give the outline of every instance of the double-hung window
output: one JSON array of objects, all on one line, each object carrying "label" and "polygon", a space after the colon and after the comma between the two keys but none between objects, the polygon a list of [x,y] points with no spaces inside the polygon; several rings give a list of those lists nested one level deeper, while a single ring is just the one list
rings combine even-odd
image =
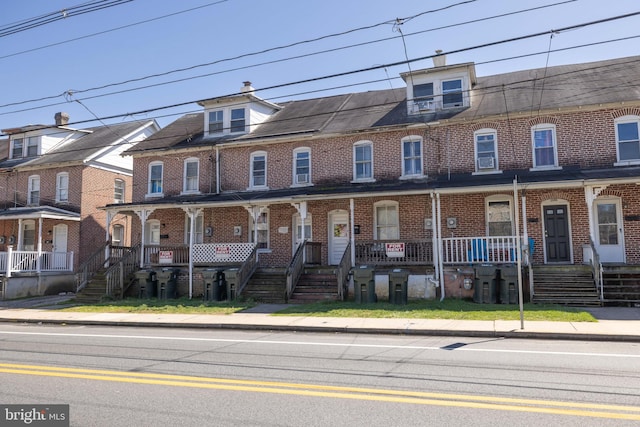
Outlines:
[{"label": "double-hung window", "polygon": [[486,210],[487,232],[488,236],[509,236],[513,235],[513,219],[511,198],[508,198],[500,196],[493,196],[486,199]]},{"label": "double-hung window", "polygon": [[399,239],[399,227],[398,204],[397,202],[389,201],[382,201],[374,204],[375,224],[374,234],[374,239],[379,240],[390,240]]},{"label": "double-hung window", "polygon": [[354,161],[353,168],[353,177],[354,181],[373,181],[373,144],[369,141],[361,141],[354,144],[353,151],[353,157]]},{"label": "double-hung window", "polygon": [[556,129],[554,124],[543,124],[532,127],[533,159],[533,168],[549,168],[558,166],[557,159]]},{"label": "double-hung window", "polygon": [[57,174],[56,179],[56,202],[68,202],[69,184],[69,176],[67,172],[62,172]]},{"label": "double-hung window", "polygon": [[190,158],[185,160],[184,164],[183,193],[191,193],[198,192],[199,188],[199,160],[195,158]]},{"label": "double-hung window", "polygon": [[120,224],[114,224],[112,230],[111,239],[111,243],[115,246],[122,246],[124,243],[124,226]]},{"label": "double-hung window", "polygon": [[125,184],[124,180],[120,179],[115,179],[114,182],[114,203],[124,203],[125,201]]},{"label": "double-hung window", "polygon": [[28,205],[40,205],[40,176],[30,176],[28,179]]},{"label": "double-hung window", "polygon": [[496,131],[492,129],[482,129],[474,133],[476,156],[476,171],[481,172],[494,171],[498,169],[497,154],[497,142]]},{"label": "double-hung window", "polygon": [[616,137],[618,160],[620,162],[640,161],[640,133],[639,131],[640,117],[636,116],[624,116],[616,120]]},{"label": "double-hung window", "polygon": [[442,81],[442,92],[443,108],[458,107],[463,105],[462,79],[456,79],[454,80]]},{"label": "double-hung window", "polygon": [[423,159],[422,154],[422,138],[418,136],[410,136],[402,139],[402,177],[410,177],[421,176],[423,175],[422,170]]},{"label": "double-hung window", "polygon": [[145,244],[154,245],[160,245],[160,229],[161,225],[159,220],[148,220],[145,225]]},{"label": "double-hung window", "polygon": [[209,134],[215,134],[222,133],[224,128],[223,123],[223,119],[224,115],[222,110],[218,110],[214,111],[209,111],[209,123],[208,121],[209,128]]},{"label": "double-hung window", "polygon": [[245,111],[244,107],[239,109],[231,109],[230,128],[230,132],[234,133],[237,132],[245,132]]},{"label": "double-hung window", "polygon": [[432,110],[435,108],[434,99],[434,87],[432,81],[431,83],[417,84],[413,86],[413,96],[414,104],[417,108],[417,110]]},{"label": "double-hung window", "polygon": [[[204,224],[203,217],[202,213],[197,215],[195,220],[194,227],[194,238],[193,243],[198,244],[203,243],[204,229]],[[190,238],[191,230],[191,220],[189,215],[187,213],[185,221],[185,243],[190,244],[191,242]]]},{"label": "double-hung window", "polygon": [[257,215],[257,220],[250,219],[250,234],[249,238],[251,243],[255,243],[258,249],[269,249],[269,213],[268,209],[264,209],[259,213]]},{"label": "double-hung window", "polygon": [[27,138],[26,149],[26,157],[34,157],[39,155],[39,137],[29,137]]},{"label": "double-hung window", "polygon": [[161,196],[163,192],[163,162],[154,162],[149,165],[149,180],[148,195],[157,196]]},{"label": "double-hung window", "polygon": [[251,161],[250,168],[251,166],[250,177],[250,188],[265,188],[267,185],[267,177],[266,173],[267,163],[267,153],[262,151],[258,152],[251,153]]},{"label": "double-hung window", "polygon": [[16,159],[24,157],[23,156],[23,142],[24,142],[23,138],[16,138],[12,140],[13,145],[12,150],[12,159]]},{"label": "double-hung window", "polygon": [[309,148],[303,147],[294,150],[294,172],[293,170],[294,176],[294,185],[307,185],[311,183],[311,170],[310,159],[311,153]]}]

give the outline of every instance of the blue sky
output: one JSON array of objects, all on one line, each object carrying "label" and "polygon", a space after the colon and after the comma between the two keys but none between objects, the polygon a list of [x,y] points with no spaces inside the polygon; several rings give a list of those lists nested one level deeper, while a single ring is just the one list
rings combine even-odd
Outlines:
[{"label": "blue sky", "polygon": [[[259,96],[277,103],[291,99],[321,97],[339,93],[403,87],[399,74],[409,69],[403,64],[295,85],[291,83],[429,56],[439,49],[447,53],[447,63],[475,62],[478,77],[524,69],[639,55],[640,15],[553,34],[549,31],[640,11],[638,0],[519,0],[393,0],[307,0],[135,0],[112,7],[60,20],[28,30],[0,37],[1,94],[0,99],[0,130],[30,124],[51,124],[56,111],[69,112],[72,122],[93,121],[76,125],[82,127],[98,125],[96,118],[118,116],[101,122],[156,118],[162,127],[185,113],[200,110],[193,101],[237,92],[245,81],[251,81]],[[27,19],[79,5],[90,0],[3,0],[0,5],[0,29]],[[470,48],[539,33],[545,35],[483,48]],[[410,63],[413,70],[432,66],[431,59]],[[132,113],[183,103],[187,105],[138,114]],[[392,25],[396,18],[409,18],[400,25]],[[274,48],[296,44],[279,50]]]}]

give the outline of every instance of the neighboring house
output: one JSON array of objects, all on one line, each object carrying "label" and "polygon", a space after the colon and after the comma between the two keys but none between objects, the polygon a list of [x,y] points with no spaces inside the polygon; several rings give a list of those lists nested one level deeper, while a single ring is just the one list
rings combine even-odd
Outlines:
[{"label": "neighboring house", "polygon": [[[640,265],[640,89],[633,83],[640,74],[640,56],[478,77],[473,63],[446,65],[442,55],[435,57],[436,67],[401,74],[407,87],[274,104],[257,97],[248,81],[237,95],[202,101],[203,113],[186,115],[124,153],[134,157],[133,203],[107,207],[108,212],[134,214],[133,228],[145,249],[140,253],[140,266],[158,265],[159,250],[171,255],[170,263],[189,266],[189,296],[203,293],[192,267],[224,265],[231,244],[249,244],[256,248],[258,266],[291,269],[299,243],[314,244],[313,262],[328,266],[340,266],[342,274],[353,266],[376,266],[378,289],[384,295],[386,274],[392,267],[410,268],[409,292],[412,297],[435,296],[434,284],[442,296],[471,297],[493,285],[483,282],[482,264],[491,264],[503,273],[494,276],[498,281],[512,280],[511,264],[531,266],[523,271],[526,297],[538,301],[581,303],[591,299],[629,302],[640,299],[632,288],[617,285],[639,280],[632,267]],[[571,283],[585,278],[588,285],[584,292],[575,295]],[[483,301],[495,300],[496,286]],[[514,293],[496,298],[507,303]],[[290,298],[297,276],[286,290]]]},{"label": "neighboring house", "polygon": [[107,237],[111,236],[114,245],[129,245],[131,227],[129,218],[120,216],[112,220],[110,234],[106,229],[106,213],[98,208],[108,203],[125,203],[131,201],[132,161],[130,157],[122,158],[121,153],[160,129],[154,121],[134,122],[81,129],[68,126],[68,115],[58,112],[55,125],[32,125],[2,130],[8,137],[0,164],[0,272],[4,276],[1,298],[12,298],[76,290],[75,272],[80,264],[98,249],[104,248]]}]

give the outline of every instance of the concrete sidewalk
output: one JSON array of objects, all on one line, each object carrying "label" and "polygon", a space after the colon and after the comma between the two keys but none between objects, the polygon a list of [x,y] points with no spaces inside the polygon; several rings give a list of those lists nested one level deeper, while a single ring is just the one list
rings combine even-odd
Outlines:
[{"label": "concrete sidewalk", "polygon": [[344,333],[372,333],[417,335],[495,337],[588,340],[625,341],[640,342],[640,308],[607,307],[586,309],[597,318],[599,322],[571,322],[525,321],[523,330],[519,321],[473,321],[438,319],[393,319],[314,317],[304,316],[273,316],[273,312],[283,309],[287,305],[260,305],[245,311],[228,315],[133,313],[93,313],[67,312],[35,306],[22,307],[3,301],[0,305],[0,322],[56,324],[63,325],[103,325],[118,326],[227,329],[238,330],[265,330]]}]

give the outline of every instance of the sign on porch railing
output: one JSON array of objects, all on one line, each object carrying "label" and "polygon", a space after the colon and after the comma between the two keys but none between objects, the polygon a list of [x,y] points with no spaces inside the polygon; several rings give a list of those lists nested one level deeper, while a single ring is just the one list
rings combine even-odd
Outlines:
[{"label": "sign on porch railing", "polygon": [[405,255],[405,244],[402,242],[398,242],[394,243],[385,243],[385,248],[387,257],[404,257]]},{"label": "sign on porch railing", "polygon": [[222,262],[233,263],[242,263],[250,256],[254,248],[254,243],[224,243],[206,244],[193,244],[193,263],[199,263]]},{"label": "sign on porch railing", "polygon": [[173,251],[159,251],[158,262],[160,264],[172,264],[173,262]]}]

